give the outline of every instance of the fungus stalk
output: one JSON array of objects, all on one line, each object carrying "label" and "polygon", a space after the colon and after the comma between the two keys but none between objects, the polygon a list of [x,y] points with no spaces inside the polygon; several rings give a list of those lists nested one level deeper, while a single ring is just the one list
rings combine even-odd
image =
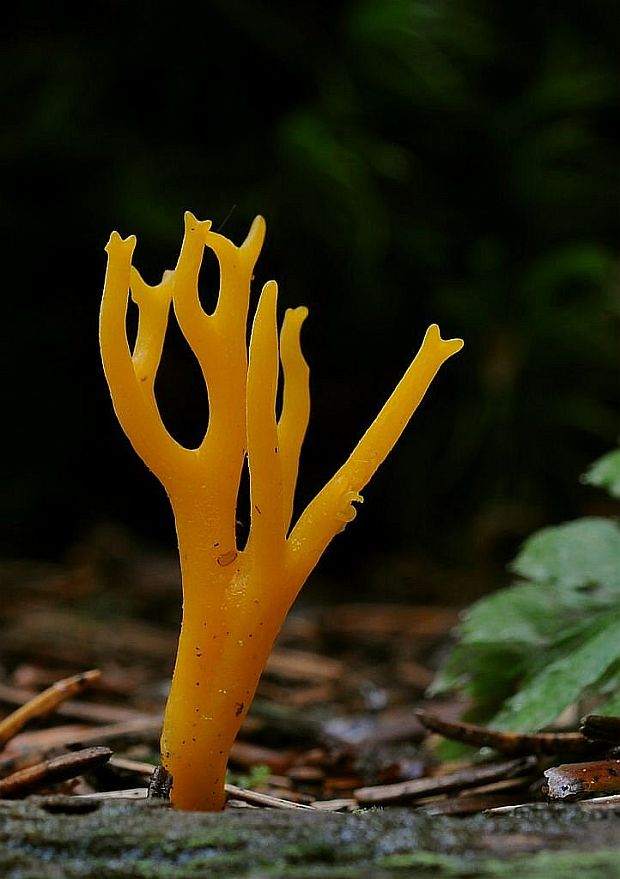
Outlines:
[{"label": "fungus stalk", "polygon": [[[173,775],[172,802],[179,809],[216,811],[223,808],[225,775],[229,752],[247,712],[276,637],[297,594],[332,538],[354,518],[361,491],[394,445],[441,365],[463,346],[461,339],[442,340],[435,324],[428,329],[419,352],[375,420],[348,459],[290,527],[300,452],[309,418],[309,372],[300,347],[300,329],[308,311],[304,308],[287,309],[279,335],[276,316],[277,286],[272,280],[263,286],[254,318],[248,351],[246,340],[250,285],[265,233],[264,219],[256,217],[244,242],[238,247],[187,212],[183,244],[175,271],[166,272],[158,285],[148,286],[131,263],[137,239],[113,233],[107,246],[108,262],[100,319],[100,342],[104,369],[117,418],[138,455],[161,482],[174,508],[183,586],[183,617],[173,678],[162,733],[162,764]],[[154,388],[171,305],[180,328],[200,366],[209,395],[209,423],[203,439],[196,449],[183,448],[167,431],[159,414]],[[203,310],[198,296],[198,276],[205,246],[215,253],[221,270],[217,305],[210,315]],[[250,477],[251,524],[246,544],[241,550],[235,536],[237,497],[246,455]],[[133,349],[129,345],[126,326],[128,294],[139,309],[138,329]],[[281,413],[275,413],[280,364],[284,375]]]}]

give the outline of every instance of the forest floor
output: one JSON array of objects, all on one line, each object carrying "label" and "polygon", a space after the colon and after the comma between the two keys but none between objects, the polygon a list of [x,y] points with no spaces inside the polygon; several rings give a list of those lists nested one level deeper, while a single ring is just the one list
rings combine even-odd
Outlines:
[{"label": "forest floor", "polygon": [[[448,644],[459,608],[379,604],[302,606],[291,614],[273,653],[251,711],[231,754],[227,810],[219,815],[176,813],[148,782],[158,761],[158,738],[177,636],[179,584],[175,561],[142,553],[115,536],[77,552],[66,566],[11,561],[0,565],[0,874],[7,879],[49,879],[99,877],[180,879],[204,875],[313,877],[425,875],[442,876],[556,876],[578,868],[582,877],[620,876],[620,791],[592,788],[587,798],[549,802],[549,775],[559,763],[569,774],[576,758],[509,745],[504,753],[475,751],[457,760],[440,760],[436,735],[428,733],[427,714],[455,725],[465,705],[457,699],[424,700],[425,691]],[[55,690],[54,703],[37,703],[36,695],[62,679],[70,683]]]}]

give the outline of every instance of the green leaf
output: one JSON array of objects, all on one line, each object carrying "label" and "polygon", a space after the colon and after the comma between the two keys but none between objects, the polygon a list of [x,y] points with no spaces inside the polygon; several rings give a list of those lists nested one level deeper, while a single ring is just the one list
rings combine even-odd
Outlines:
[{"label": "green leaf", "polygon": [[620,448],[609,453],[593,463],[583,476],[582,481],[589,484],[606,489],[613,497],[620,498]]},{"label": "green leaf", "polygon": [[464,614],[459,633],[464,643],[493,642],[520,644],[526,650],[526,645],[535,646],[544,644],[556,631],[559,624],[557,614],[549,612],[550,606],[556,604],[557,596],[544,584],[533,584],[527,583],[513,586],[495,593],[477,602]]},{"label": "green leaf", "polygon": [[429,690],[429,695],[435,695],[456,689],[461,689],[480,704],[490,704],[492,714],[495,706],[513,692],[515,681],[523,674],[526,667],[524,652],[513,648],[511,644],[504,644],[478,642],[474,644],[460,644],[455,648]]},{"label": "green leaf", "polygon": [[[597,586],[620,594],[620,529],[616,523],[608,519],[592,517],[541,530],[528,540],[511,566],[511,570],[525,578],[557,584],[567,590],[582,590]],[[579,600],[579,593],[573,597]]]},{"label": "green leaf", "polygon": [[[586,695],[597,699],[601,713],[620,713],[620,526],[609,518],[591,517],[541,530],[526,541],[510,568],[522,581],[482,599],[463,614],[457,633],[458,641],[429,691],[433,694],[458,689],[470,698],[469,719],[488,722],[499,728],[529,731],[548,726],[570,705]],[[587,480],[620,488],[620,450],[592,466]]]},{"label": "green leaf", "polygon": [[568,651],[545,668],[525,685],[516,695],[509,699],[504,708],[492,721],[494,727],[519,731],[537,730],[551,724],[566,707],[576,701],[586,687],[596,684],[609,668],[617,660],[620,641],[620,615],[616,612],[612,617],[608,616],[594,626],[579,648]]},{"label": "green leaf", "polygon": [[519,681],[537,675],[542,667],[573,648],[586,638],[593,619],[598,619],[607,606],[616,607],[617,598],[603,602],[599,595],[588,590],[576,590],[567,601],[567,591],[556,584],[523,583],[500,591],[479,601],[464,613],[458,632],[459,641],[443,665],[429,690],[429,696],[460,689],[478,704],[475,713],[477,719],[487,718],[494,714],[501,702],[513,694]]}]

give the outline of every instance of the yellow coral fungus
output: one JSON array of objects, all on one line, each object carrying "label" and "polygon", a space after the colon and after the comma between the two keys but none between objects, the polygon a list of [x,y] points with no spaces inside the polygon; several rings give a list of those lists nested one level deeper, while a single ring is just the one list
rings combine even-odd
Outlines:
[{"label": "yellow coral fungus", "polygon": [[[300,347],[300,329],[308,311],[304,307],[286,311],[279,337],[276,318],[277,286],[272,280],[264,285],[255,313],[248,352],[246,342],[250,284],[265,234],[264,219],[256,217],[241,247],[211,230],[211,224],[186,213],[184,238],[176,269],[165,273],[160,285],[148,286],[131,263],[136,240],[113,233],[107,246],[108,264],[100,317],[100,338],[103,363],[116,414],[134,449],[163,484],[175,513],[183,586],[183,620],[162,737],[162,761],[173,777],[172,800],[179,809],[218,810],[225,804],[224,782],[228,755],[254,695],[258,681],[289,608],[329,542],[354,516],[360,493],[397,440],[441,365],[463,346],[461,339],[442,340],[437,325],[430,326],[417,355],[379,414],[347,460],[290,528],[299,457],[309,417],[309,372]],[[188,450],[177,443],[162,424],[154,392],[171,303],[181,330],[201,367],[209,397],[209,423],[199,447]],[[198,276],[205,246],[214,252],[220,264],[220,293],[212,315],[203,311],[198,294]],[[251,524],[246,546],[238,548],[235,533],[237,496],[246,455],[250,477]],[[139,311],[138,333],[131,351],[125,326],[129,292]],[[283,398],[279,418],[275,411],[280,362],[283,370]]]}]

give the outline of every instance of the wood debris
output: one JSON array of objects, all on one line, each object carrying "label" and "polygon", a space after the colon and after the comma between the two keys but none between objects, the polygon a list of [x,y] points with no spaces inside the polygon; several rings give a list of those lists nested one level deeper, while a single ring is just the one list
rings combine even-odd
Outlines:
[{"label": "wood debris", "polygon": [[[544,756],[589,754],[607,758],[609,745],[620,744],[620,718],[585,717],[581,732],[525,735],[493,730],[457,721],[465,706],[456,700],[423,702],[423,691],[432,679],[438,651],[459,615],[456,608],[352,604],[295,611],[286,623],[259,686],[258,695],[231,754],[228,802],[236,807],[346,812],[361,808],[402,804],[434,814],[467,814],[544,801]],[[176,628],[161,623],[168,613],[152,612],[154,578],[160,608],[169,599],[171,621],[178,613],[177,600],[178,570],[166,568],[158,580],[151,561],[138,576],[131,565],[117,586],[107,574],[104,588],[131,597],[135,610],[112,622],[98,620],[87,604],[99,588],[88,565],[75,572],[28,565],[12,567],[20,582],[8,587],[10,598],[0,608],[0,796],[16,797],[70,783],[88,770],[88,784],[80,780],[72,798],[168,798],[170,780],[158,766],[160,726],[176,644]],[[612,794],[583,802],[618,802],[609,768],[615,769],[617,761],[600,760],[598,770],[580,771],[585,764],[565,763],[546,772],[549,791],[572,785],[570,796]],[[502,755],[493,761],[438,765],[429,731],[481,748],[488,747]]]},{"label": "wood debris", "polygon": [[285,799],[262,793],[258,791],[244,789],[232,784],[226,784],[225,787],[228,798],[236,800],[257,806],[278,809],[294,809],[312,811],[316,811],[314,807],[306,804],[298,803]]},{"label": "wood debris", "polygon": [[583,718],[580,725],[580,732],[588,739],[609,744],[620,744],[620,717],[590,714]]},{"label": "wood debris", "polygon": [[92,747],[51,759],[18,771],[0,780],[0,799],[14,799],[40,790],[62,781],[73,779],[107,762],[112,755],[112,751],[105,747]]},{"label": "wood debris", "polygon": [[547,755],[573,753],[582,754],[597,747],[580,732],[568,733],[545,732],[529,734],[499,731],[460,721],[445,720],[420,708],[415,713],[420,722],[429,730],[452,740],[461,742],[478,748],[487,747],[506,755],[521,756],[532,754]]},{"label": "wood debris", "polygon": [[96,800],[119,799],[125,799],[138,800],[147,799],[148,793],[148,788],[143,787],[111,791],[103,791],[77,795],[79,798]]},{"label": "wood debris", "polygon": [[334,812],[351,812],[356,810],[360,807],[358,801],[354,798],[337,798],[339,799],[327,800],[314,800],[310,805],[316,810]]},{"label": "wood debris", "polygon": [[593,796],[599,794],[610,794],[620,792],[620,759],[612,759],[581,763],[564,764],[545,770],[544,774],[547,781],[547,795],[552,799],[569,799]]},{"label": "wood debris", "polygon": [[531,779],[537,762],[529,757],[485,765],[476,766],[437,776],[389,785],[372,786],[358,789],[353,793],[360,804],[369,805],[383,805],[409,802],[436,794],[446,793],[475,787],[495,781],[506,779],[520,778]]},{"label": "wood debris", "polygon": [[13,738],[28,722],[51,712],[62,702],[70,697],[87,689],[93,682],[99,678],[101,672],[97,669],[78,674],[57,682],[39,694],[34,695],[24,704],[19,708],[0,721],[0,749]]},{"label": "wood debris", "polygon": [[[48,729],[22,733],[11,742],[8,756],[39,750],[51,751],[60,747],[87,745],[105,741],[115,743],[139,740],[154,742],[158,741],[161,728],[161,717],[151,717],[147,716],[123,722],[98,726],[74,725],[54,727]],[[2,758],[0,754],[0,766]]]},{"label": "wood debris", "polygon": [[[65,696],[66,701],[60,702],[56,705],[52,705],[47,710],[52,711],[60,717],[98,724],[115,723],[144,718],[144,712],[140,712],[132,708],[96,702],[75,701]],[[23,706],[25,715],[30,713],[32,703],[39,700],[44,694],[33,694],[31,690],[15,687],[0,683],[0,703],[13,704]],[[98,669],[96,675],[84,686],[89,686],[99,681],[101,673]],[[50,692],[64,682],[60,681],[45,692]],[[82,676],[76,675],[71,680]],[[87,672],[87,676],[95,673]]]}]

